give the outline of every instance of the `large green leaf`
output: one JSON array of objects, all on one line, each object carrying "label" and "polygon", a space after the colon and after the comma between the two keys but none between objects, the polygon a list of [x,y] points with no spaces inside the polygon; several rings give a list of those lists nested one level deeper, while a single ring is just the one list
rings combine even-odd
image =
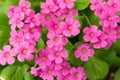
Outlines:
[{"label": "large green leaf", "polygon": [[13,65],[5,67],[1,72],[0,77],[6,78],[4,79],[6,80],[34,80],[34,78],[28,71],[29,67],[30,69],[29,65],[25,64],[23,65]]},{"label": "large green leaf", "polygon": [[114,79],[115,80],[120,80],[120,67],[115,74]]},{"label": "large green leaf", "polygon": [[96,50],[95,55],[97,57],[101,59],[106,61],[109,65],[109,66],[120,67],[120,63],[119,65],[120,61],[120,58],[116,56],[116,53],[113,47],[113,46],[108,50],[102,49]]},{"label": "large green leaf", "polygon": [[95,57],[91,57],[93,58],[90,58],[90,60],[84,64],[84,68],[87,75],[88,79],[93,80],[102,80],[107,74],[109,70],[109,68],[108,64],[104,61]]},{"label": "large green leaf", "polygon": [[8,43],[10,35],[10,27],[2,25],[0,25],[0,49],[5,45]]},{"label": "large green leaf", "polygon": [[83,9],[87,8],[90,3],[90,0],[76,0],[75,5],[75,9],[79,10],[83,10]]},{"label": "large green leaf", "polygon": [[18,5],[18,1],[20,0],[2,0],[2,2],[0,1],[2,4],[0,6],[0,14],[1,12],[7,14],[9,10],[9,7],[12,5]]}]

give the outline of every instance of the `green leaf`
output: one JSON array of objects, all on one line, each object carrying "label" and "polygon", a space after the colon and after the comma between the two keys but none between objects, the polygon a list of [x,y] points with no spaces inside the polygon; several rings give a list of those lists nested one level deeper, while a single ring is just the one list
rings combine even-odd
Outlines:
[{"label": "green leaf", "polygon": [[96,49],[95,56],[101,59],[106,61],[109,65],[109,66],[120,67],[120,63],[119,65],[120,61],[120,60],[119,56],[118,58],[115,51],[113,47],[113,46],[108,50],[101,49],[97,50]]},{"label": "green leaf", "polygon": [[1,1],[2,4],[0,6],[0,14],[1,12],[7,14],[9,10],[9,7],[12,5],[18,5],[18,1],[20,0],[3,0],[3,4]]},{"label": "green leaf", "polygon": [[119,54],[120,52],[120,39],[118,39],[117,42],[114,43],[113,46],[114,49],[117,54]]},{"label": "green leaf", "polygon": [[29,65],[25,64],[23,65],[13,65],[5,67],[1,72],[0,77],[6,78],[4,79],[6,80],[34,80],[34,78],[28,71],[29,67],[30,69]]},{"label": "green leaf", "polygon": [[87,8],[90,3],[90,0],[77,0],[75,3],[75,9],[79,10],[83,10],[83,9]]},{"label": "green leaf", "polygon": [[69,57],[72,49],[73,47],[72,43],[69,41],[68,41],[67,45],[63,48],[66,48],[64,49],[68,51],[68,55],[69,55],[66,60],[69,61],[71,59]]},{"label": "green leaf", "polygon": [[14,76],[15,71],[16,73],[17,67],[18,66],[13,65],[12,66],[8,66],[4,68],[1,72],[1,75],[0,76],[6,79],[6,80],[10,80],[9,79],[13,74]]},{"label": "green leaf", "polygon": [[109,70],[109,68],[108,64],[104,61],[95,57],[93,57],[89,59],[89,61],[84,64],[84,68],[87,75],[88,79],[93,80],[102,80],[107,74]]},{"label": "green leaf", "polygon": [[114,79],[115,80],[120,80],[120,67],[115,74]]},{"label": "green leaf", "polygon": [[30,65],[24,64],[25,65],[21,66],[21,71],[24,77],[24,80],[34,80],[34,78],[28,71],[30,67],[28,66]]},{"label": "green leaf", "polygon": [[10,32],[10,27],[2,25],[0,25],[0,49],[9,42]]},{"label": "green leaf", "polygon": [[42,38],[38,41],[40,42],[37,42],[36,48],[38,49],[36,50],[44,49],[46,46]]}]

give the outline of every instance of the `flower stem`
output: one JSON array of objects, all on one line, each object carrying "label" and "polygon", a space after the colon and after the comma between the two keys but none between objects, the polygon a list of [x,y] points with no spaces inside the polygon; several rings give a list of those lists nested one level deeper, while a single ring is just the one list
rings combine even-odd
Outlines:
[{"label": "flower stem", "polygon": [[82,13],[84,17],[87,21],[89,26],[91,26],[91,23],[87,16],[84,14],[86,13]]}]

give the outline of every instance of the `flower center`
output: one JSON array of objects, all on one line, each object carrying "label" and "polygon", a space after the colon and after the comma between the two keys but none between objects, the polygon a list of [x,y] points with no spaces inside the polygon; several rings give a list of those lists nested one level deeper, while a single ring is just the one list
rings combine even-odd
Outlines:
[{"label": "flower center", "polygon": [[32,22],[35,22],[35,18],[32,18]]},{"label": "flower center", "polygon": [[82,52],[85,53],[88,51],[86,49],[82,49]]},{"label": "flower center", "polygon": [[23,54],[27,54],[27,50],[23,50]]},{"label": "flower center", "polygon": [[99,38],[97,42],[100,43],[101,41]]},{"label": "flower center", "polygon": [[59,40],[59,38],[57,36],[55,39],[55,42],[58,42]]},{"label": "flower center", "polygon": [[94,37],[94,33],[91,33],[90,36],[93,37]]},{"label": "flower center", "polygon": [[46,16],[46,20],[49,21],[50,20],[50,16]]},{"label": "flower center", "polygon": [[10,56],[9,52],[8,54],[7,52],[5,56],[8,58]]},{"label": "flower center", "polygon": [[75,74],[75,78],[76,76],[78,79],[79,74],[77,74],[79,73]]},{"label": "flower center", "polygon": [[21,39],[19,38],[17,38],[18,43]]},{"label": "flower center", "polygon": [[68,26],[70,27],[67,29],[72,30],[72,26]]},{"label": "flower center", "polygon": [[58,58],[60,55],[60,53],[57,52],[56,55]]},{"label": "flower center", "polygon": [[70,0],[65,0],[66,3],[70,2],[68,1]]},{"label": "flower center", "polygon": [[108,21],[112,20],[110,19],[112,18],[108,17]]},{"label": "flower center", "polygon": [[46,57],[43,57],[43,60],[46,61]]},{"label": "flower center", "polygon": [[59,26],[55,25],[54,28],[57,29],[58,27]]},{"label": "flower center", "polygon": [[51,74],[53,72],[50,70],[48,70],[48,74]]},{"label": "flower center", "polygon": [[16,23],[20,23],[20,21],[21,20],[17,19]]},{"label": "flower center", "polygon": [[31,29],[30,32],[34,33],[35,32],[34,29]]},{"label": "flower center", "polygon": [[23,10],[24,13],[26,10],[25,6],[22,10]]},{"label": "flower center", "polygon": [[116,8],[117,6],[118,5],[114,4],[113,7]]},{"label": "flower center", "polygon": [[50,5],[49,8],[52,9],[53,7],[54,6]]}]

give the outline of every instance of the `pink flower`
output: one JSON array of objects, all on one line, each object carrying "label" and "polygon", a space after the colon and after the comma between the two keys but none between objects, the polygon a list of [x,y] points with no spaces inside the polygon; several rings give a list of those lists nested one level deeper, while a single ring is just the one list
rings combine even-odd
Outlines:
[{"label": "pink flower", "polygon": [[83,61],[88,61],[89,57],[95,56],[94,55],[94,49],[90,48],[90,45],[87,43],[83,43],[85,44],[81,44],[81,45],[77,47],[77,51],[76,49],[74,53],[76,58],[79,58]]},{"label": "pink flower", "polygon": [[22,41],[20,45],[17,45],[16,50],[16,51],[18,54],[17,59],[21,62],[23,62],[25,59],[29,61],[33,59],[34,58],[33,54],[35,51],[34,46],[30,45],[29,43],[24,41],[23,43]]},{"label": "pink flower", "polygon": [[115,11],[117,13],[120,9],[120,4],[119,6],[120,2],[119,0],[108,0],[108,2],[107,3],[110,8],[111,9]]},{"label": "pink flower", "polygon": [[11,18],[15,16],[16,14],[20,14],[20,8],[19,7],[11,6],[8,13],[8,18]]},{"label": "pink flower", "polygon": [[11,66],[15,61],[14,56],[16,56],[16,52],[15,54],[14,50],[12,50],[10,45],[5,45],[3,48],[3,52],[1,49],[0,52],[0,64],[2,65],[6,65],[6,63],[10,64]]},{"label": "pink flower", "polygon": [[35,59],[35,63],[39,65],[41,68],[41,69],[45,69],[46,67],[51,65],[51,61],[49,60],[48,55],[49,54],[47,50],[40,50],[38,58]]},{"label": "pink flower", "polygon": [[40,67],[36,68],[33,67],[33,69],[32,67],[30,73],[34,75],[36,77],[40,75],[41,75],[42,71]]},{"label": "pink flower", "polygon": [[48,32],[47,37],[49,40],[47,42],[47,47],[50,48],[55,48],[55,50],[62,50],[65,45],[66,45],[68,41],[67,38],[63,37],[65,36],[61,34],[57,34],[53,31],[49,31],[51,32]]},{"label": "pink flower", "polygon": [[49,32],[50,31],[54,31],[54,32],[59,34],[62,33],[63,29],[64,28],[60,26],[60,23],[59,23],[57,18],[53,18],[49,26],[48,27]]},{"label": "pink flower", "polygon": [[105,4],[107,3],[103,3],[103,4],[97,6],[96,10],[95,11],[95,15],[101,18],[102,18],[103,14],[104,16],[105,11],[108,11],[105,9],[109,9],[108,5]]},{"label": "pink flower", "polygon": [[12,46],[14,46],[18,45],[22,42],[24,38],[23,39],[24,35],[23,31],[16,32],[18,31],[14,30],[10,32],[10,34],[11,36],[9,41]]},{"label": "pink flower", "polygon": [[25,13],[23,14],[27,13],[27,12],[29,9],[31,5],[30,2],[24,0],[20,0],[19,3],[20,8],[22,13]]},{"label": "pink flower", "polygon": [[111,26],[109,27],[113,28],[117,27],[118,23],[120,20],[119,16],[117,15],[116,14],[113,10],[109,8],[110,9],[107,9],[101,17],[102,21],[101,19],[99,23],[103,26],[106,27]]},{"label": "pink flower", "polygon": [[95,10],[98,6],[99,4],[100,6],[103,2],[103,0],[90,0],[91,6],[90,4],[90,9],[93,10]]},{"label": "pink flower", "polygon": [[42,30],[40,26],[38,26],[40,27],[36,26],[33,28],[29,28],[29,25],[25,25],[23,29],[24,31],[25,33],[26,31],[25,38],[31,40],[29,39],[37,41],[40,39]]},{"label": "pink flower", "polygon": [[77,69],[73,67],[73,68],[70,69],[70,75],[69,80],[86,80],[86,75],[83,68],[82,67],[78,67]]},{"label": "pink flower", "polygon": [[63,34],[68,37],[73,36],[71,35],[75,36],[79,34],[80,33],[79,26],[80,28],[80,24],[79,21],[75,20],[72,19],[72,18],[68,18],[67,17],[66,22],[62,22],[61,25],[63,28],[64,26]]},{"label": "pink flower", "polygon": [[47,69],[42,70],[42,72],[40,76],[41,78],[42,76],[43,80],[54,80],[55,72],[54,74],[55,71],[53,66],[52,65],[46,68]]},{"label": "pink flower", "polygon": [[23,27],[24,23],[21,21],[24,19],[24,15],[20,14],[14,14],[15,16],[10,19],[9,24],[13,25],[11,27],[12,30],[15,30],[16,27],[21,28]]},{"label": "pink flower", "polygon": [[83,37],[86,42],[90,41],[90,42],[94,43],[98,41],[98,37],[101,35],[101,31],[97,29],[99,28],[95,25],[92,25],[89,29],[89,27],[84,28],[83,33],[85,33],[84,37]]},{"label": "pink flower", "polygon": [[74,6],[74,2],[77,0],[58,0],[59,6],[61,9],[65,8],[68,7],[66,8],[72,9]]},{"label": "pink flower", "polygon": [[48,49],[49,53],[50,52],[48,56],[49,60],[51,61],[55,61],[56,64],[58,64],[62,63],[64,59],[68,57],[68,52],[66,50],[58,51],[57,51],[53,49]]},{"label": "pink flower", "polygon": [[58,6],[56,6],[55,2],[54,4],[54,0],[46,0],[46,3],[43,3],[41,4],[42,12],[47,14],[51,12],[55,12],[58,8]]},{"label": "pink flower", "polygon": [[106,38],[107,44],[105,48],[108,49],[111,45],[117,41],[117,31],[113,28],[114,29],[110,28],[103,28],[104,34],[106,35],[107,39]]},{"label": "pink flower", "polygon": [[98,37],[98,41],[94,43],[93,42],[93,47],[97,49],[104,48],[106,47],[107,43],[106,39],[107,39],[106,35],[103,33]]},{"label": "pink flower", "polygon": [[56,64],[55,63],[54,68],[56,71],[57,76],[67,76],[69,73],[70,66],[69,62],[68,62],[64,59],[62,63],[58,64]]},{"label": "pink flower", "polygon": [[46,14],[42,13],[42,22],[43,24],[42,25],[43,27],[48,28],[50,24],[51,24],[53,20],[56,20],[53,18],[56,18],[54,14],[50,13],[51,14]]},{"label": "pink flower", "polygon": [[30,16],[26,17],[25,22],[26,24],[27,22],[30,26],[30,28],[32,28],[36,26],[39,26],[41,23],[40,19],[39,21],[40,17],[40,14],[39,13],[35,15],[34,13]]}]

